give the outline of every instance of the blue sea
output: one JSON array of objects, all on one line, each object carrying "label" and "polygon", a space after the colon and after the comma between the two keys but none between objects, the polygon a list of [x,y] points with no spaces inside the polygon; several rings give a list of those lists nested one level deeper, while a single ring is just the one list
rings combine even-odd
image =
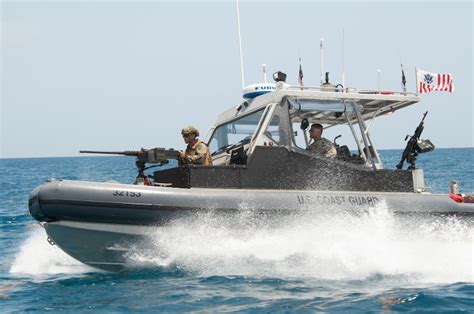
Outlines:
[{"label": "blue sea", "polygon": [[[440,217],[428,220],[413,217],[409,224],[401,224],[385,207],[362,216],[289,223],[282,227],[230,229],[202,219],[186,225],[179,224],[156,230],[160,246],[168,252],[165,256],[160,250],[148,252],[146,258],[154,267],[121,273],[107,273],[83,265],[47,243],[44,230],[29,215],[27,204],[29,193],[48,178],[58,178],[79,180],[132,182],[136,174],[133,157],[105,157],[0,159],[0,248],[0,312],[50,311],[71,312],[131,312],[319,312],[474,312],[474,225],[463,217]],[[419,156],[417,166],[424,168],[426,185],[431,192],[446,193],[451,179],[456,179],[464,193],[474,192],[474,148],[438,149]],[[387,150],[380,152],[386,168],[394,168],[401,155],[401,150]]]}]

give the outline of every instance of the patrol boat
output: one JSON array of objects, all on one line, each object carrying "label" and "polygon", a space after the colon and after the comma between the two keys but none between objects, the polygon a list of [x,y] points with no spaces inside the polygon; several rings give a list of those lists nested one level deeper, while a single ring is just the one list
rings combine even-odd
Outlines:
[{"label": "patrol boat", "polygon": [[[45,228],[50,243],[55,244],[72,257],[86,264],[102,269],[117,271],[127,267],[132,248],[150,235],[157,226],[163,226],[177,219],[204,212],[219,215],[238,215],[242,210],[251,211],[253,219],[269,219],[286,215],[341,212],[358,213],[383,206],[396,214],[445,215],[474,215],[474,203],[465,203],[455,190],[452,194],[430,194],[425,189],[423,170],[415,168],[417,154],[430,151],[435,147],[430,141],[419,139],[424,126],[422,120],[407,144],[397,169],[385,169],[369,132],[372,119],[420,102],[418,95],[405,92],[385,92],[351,89],[333,86],[328,79],[319,87],[290,86],[285,81],[285,73],[277,72],[274,76],[276,83],[265,88],[252,87],[245,93],[249,98],[220,114],[205,140],[212,152],[213,166],[181,165],[146,174],[146,166],[150,164],[163,164],[178,157],[177,151],[157,148],[147,150],[119,152],[97,152],[135,156],[138,173],[135,184],[128,184],[59,180],[50,180],[34,190],[29,197],[30,214]],[[348,127],[358,150],[352,153],[346,145],[337,146],[337,157],[331,159],[312,154],[305,149],[309,144],[306,132],[311,123],[320,123],[327,129],[335,127]],[[409,164],[408,169],[402,169],[405,162]]]}]

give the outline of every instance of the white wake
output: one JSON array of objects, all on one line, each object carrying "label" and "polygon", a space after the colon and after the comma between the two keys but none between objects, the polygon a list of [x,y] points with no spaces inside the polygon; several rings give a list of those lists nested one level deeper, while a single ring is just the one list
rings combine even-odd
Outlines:
[{"label": "white wake", "polygon": [[29,234],[25,241],[21,244],[10,269],[10,273],[17,275],[39,276],[61,274],[80,274],[93,271],[93,269],[77,261],[65,253],[56,246],[50,245],[47,241],[47,236],[45,230],[38,225],[33,225],[30,229]]},{"label": "white wake", "polygon": [[331,279],[363,279],[374,275],[395,276],[416,282],[474,282],[473,262],[474,240],[474,227],[461,217],[440,217],[436,218],[396,217],[382,205],[361,215],[344,214],[303,216],[282,219],[276,227],[274,224],[266,226],[248,224],[244,227],[237,227],[245,217],[219,218],[209,215],[205,215],[177,221],[167,227],[157,228],[147,249],[139,250],[130,256],[135,262],[166,267],[170,266],[204,275],[238,275],[284,277],[289,276]]},{"label": "white wake", "polygon": [[[131,266],[172,268],[195,273],[203,276],[216,275],[268,276],[273,277],[309,277],[327,279],[358,280],[381,275],[400,279],[415,283],[424,282],[431,283],[474,282],[473,260],[474,244],[474,225],[462,217],[445,217],[431,218],[394,216],[383,204],[359,215],[341,213],[337,214],[304,215],[296,217],[281,217],[278,222],[268,223],[255,222],[251,209],[243,208],[239,216],[219,217],[208,214],[197,215],[191,218],[177,220],[167,226],[154,228],[149,240],[132,245],[136,248],[128,255]],[[21,247],[9,271],[14,274],[44,275],[51,274],[80,274],[95,270],[78,262],[47,242],[44,230],[38,227],[33,229]]]}]

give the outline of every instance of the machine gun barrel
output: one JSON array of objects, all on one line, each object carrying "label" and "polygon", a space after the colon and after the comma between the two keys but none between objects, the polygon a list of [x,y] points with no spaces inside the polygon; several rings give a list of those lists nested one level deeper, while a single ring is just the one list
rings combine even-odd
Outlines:
[{"label": "machine gun barrel", "polygon": [[138,156],[140,153],[140,151],[96,151],[84,150],[80,150],[79,153],[83,153],[100,154],[118,155],[133,156]]},{"label": "machine gun barrel", "polygon": [[[424,126],[424,120],[428,112],[427,110],[423,115],[423,117],[416,129],[414,133],[410,138],[402,154],[402,157],[399,163],[396,167],[398,169],[402,169],[405,161],[410,163],[409,169],[415,169],[416,157],[418,153],[417,148],[418,150],[418,143],[420,140],[421,133],[423,132]],[[408,135],[405,140],[409,137]]]},{"label": "machine gun barrel", "polygon": [[142,149],[139,151],[100,151],[84,150],[80,150],[80,153],[106,154],[111,155],[116,155],[135,156],[139,162],[144,163],[162,163],[170,159],[178,159],[179,152],[173,149],[157,148],[151,149]]}]

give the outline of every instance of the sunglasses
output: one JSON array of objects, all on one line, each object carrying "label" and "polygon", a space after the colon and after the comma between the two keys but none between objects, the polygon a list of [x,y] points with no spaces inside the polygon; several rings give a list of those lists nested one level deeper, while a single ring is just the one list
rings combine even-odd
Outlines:
[{"label": "sunglasses", "polygon": [[182,135],[183,138],[187,138],[191,135],[189,134],[182,134]]}]

